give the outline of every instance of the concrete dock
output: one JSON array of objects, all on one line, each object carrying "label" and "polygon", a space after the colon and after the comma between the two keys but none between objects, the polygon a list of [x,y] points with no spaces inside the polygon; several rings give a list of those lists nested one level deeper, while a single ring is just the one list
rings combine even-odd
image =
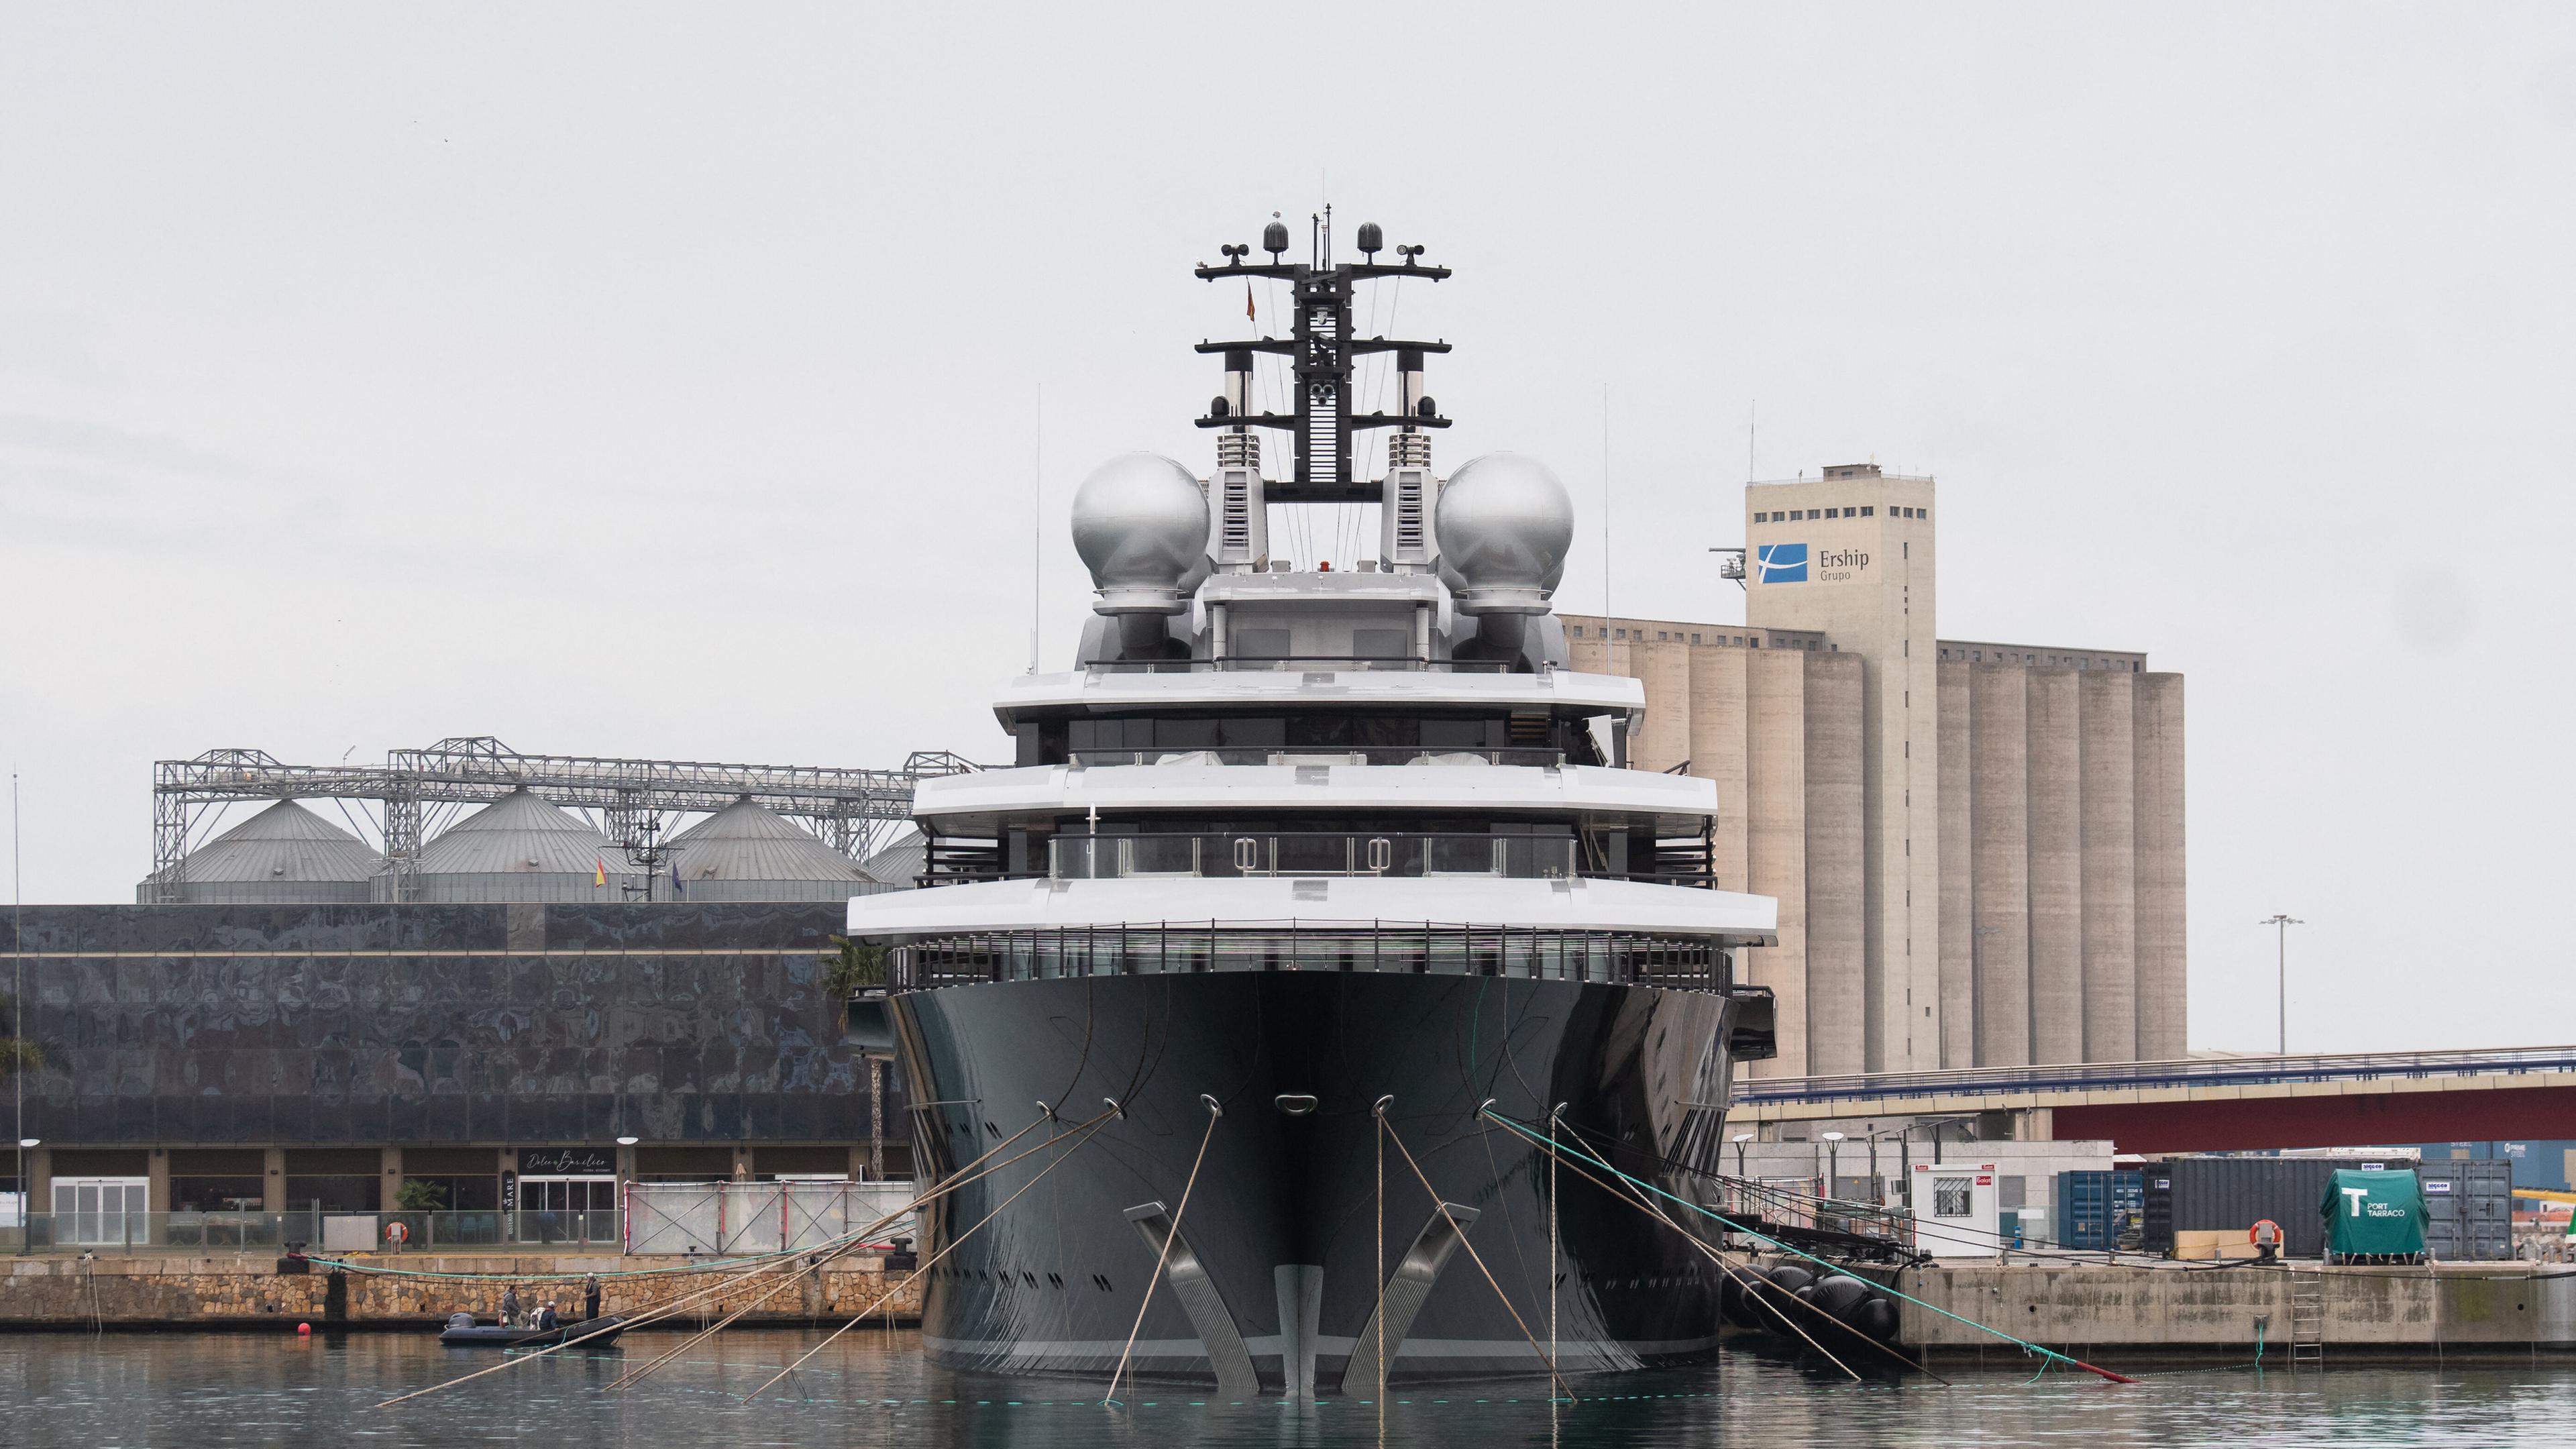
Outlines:
[{"label": "concrete dock", "polygon": [[[139,1327],[167,1328],[337,1326],[417,1326],[437,1323],[459,1310],[493,1317],[503,1283],[356,1272],[335,1275],[319,1263],[305,1273],[278,1273],[275,1254],[196,1257],[154,1253],[125,1256],[0,1258],[0,1328]],[[448,1256],[355,1254],[350,1261],[412,1273],[508,1276],[529,1310],[549,1297],[572,1316],[580,1313],[583,1277],[600,1274],[604,1313],[627,1312],[719,1284],[728,1274],[692,1268],[691,1259],[630,1256]],[[745,1323],[838,1322],[865,1310],[905,1275],[887,1276],[882,1255],[852,1255],[832,1262],[745,1316]],[[777,1281],[764,1274],[755,1288],[714,1296],[684,1312],[682,1323],[719,1315]],[[869,1316],[910,1324],[919,1318],[919,1285],[914,1282]],[[674,1269],[645,1276],[614,1276],[652,1268]]]},{"label": "concrete dock", "polygon": [[[2438,1357],[2576,1351],[2576,1266],[2511,1262],[2394,1267],[2328,1266],[2304,1262],[2288,1265],[1932,1264],[1893,1275],[1892,1286],[1930,1305],[2078,1357],[2254,1357],[2259,1342],[2266,1362],[2288,1360],[2293,1342],[2320,1344],[2327,1362],[2373,1359],[2429,1360]],[[2020,1351],[1989,1333],[1914,1304],[1901,1304],[1901,1342],[1935,1360]]]}]

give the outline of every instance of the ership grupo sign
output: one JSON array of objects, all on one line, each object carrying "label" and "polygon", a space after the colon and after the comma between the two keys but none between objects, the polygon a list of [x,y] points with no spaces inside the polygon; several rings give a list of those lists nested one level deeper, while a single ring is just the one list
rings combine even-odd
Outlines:
[{"label": "ership grupo sign", "polygon": [[1751,572],[1753,584],[1759,585],[1862,582],[1866,577],[1873,557],[1864,541],[1843,542],[1829,537],[1822,540],[1764,543],[1754,546]]}]

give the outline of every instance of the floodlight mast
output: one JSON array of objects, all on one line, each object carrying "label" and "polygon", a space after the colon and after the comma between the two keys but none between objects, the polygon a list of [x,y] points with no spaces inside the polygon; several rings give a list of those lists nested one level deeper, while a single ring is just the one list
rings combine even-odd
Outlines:
[{"label": "floodlight mast", "polygon": [[[1252,426],[1287,431],[1295,441],[1294,477],[1271,482],[1264,491],[1267,502],[1362,503],[1378,501],[1378,484],[1357,478],[1351,456],[1354,432],[1393,427],[1407,433],[1450,426],[1429,398],[1418,395],[1423,356],[1450,352],[1449,343],[1355,337],[1352,319],[1355,283],[1382,278],[1446,279],[1450,269],[1420,263],[1423,246],[1398,246],[1401,264],[1376,263],[1383,232],[1372,222],[1358,228],[1363,262],[1332,264],[1329,215],[1317,218],[1310,264],[1287,264],[1280,259],[1289,245],[1286,225],[1274,219],[1265,229],[1263,248],[1271,254],[1270,263],[1249,263],[1250,246],[1230,243],[1220,249],[1227,264],[1194,269],[1203,280],[1264,278],[1289,283],[1294,309],[1291,336],[1197,344],[1199,354],[1223,354],[1228,386],[1196,426],[1241,434]],[[1354,414],[1351,383],[1359,356],[1394,351],[1407,382],[1403,407],[1396,413]],[[1284,356],[1292,363],[1294,413],[1252,413],[1249,378],[1255,352]]]}]

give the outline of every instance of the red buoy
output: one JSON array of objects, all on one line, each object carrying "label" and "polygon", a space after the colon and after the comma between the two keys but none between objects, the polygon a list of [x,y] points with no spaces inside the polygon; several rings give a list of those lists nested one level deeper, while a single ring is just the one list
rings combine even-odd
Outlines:
[{"label": "red buoy", "polygon": [[298,1330],[299,1335],[308,1336],[312,1333],[312,1328],[309,1322],[301,1322],[298,1326]]}]

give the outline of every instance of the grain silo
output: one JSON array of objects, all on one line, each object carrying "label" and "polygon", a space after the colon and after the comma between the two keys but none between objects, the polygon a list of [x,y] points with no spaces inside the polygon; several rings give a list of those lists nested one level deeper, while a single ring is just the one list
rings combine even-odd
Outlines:
[{"label": "grain silo", "polygon": [[[383,857],[359,839],[292,799],[280,800],[186,855],[176,901],[193,904],[246,903],[308,904],[368,902],[374,879],[384,870]],[[154,881],[138,885],[138,902],[153,901]]]},{"label": "grain silo", "polygon": [[423,902],[617,902],[646,891],[647,879],[616,844],[593,825],[521,788],[461,820],[428,842],[421,851],[417,899]]},{"label": "grain silo", "polygon": [[745,796],[673,838],[671,868],[679,884],[677,898],[702,901],[783,901],[840,900],[885,889],[854,862],[809,833]]},{"label": "grain silo", "polygon": [[926,843],[919,830],[908,830],[883,848],[871,854],[862,862],[861,869],[868,876],[890,887],[911,888],[926,866]]},{"label": "grain silo", "polygon": [[1936,633],[1932,482],[1853,464],[1811,479],[1748,486],[1745,624],[1562,615],[1573,668],[1641,679],[1647,716],[1628,738],[1634,768],[1685,768],[1719,787],[1710,854],[1719,885],[1778,899],[1777,944],[1743,953],[1743,978],[1775,991],[1779,1056],[1750,1066],[1753,1077],[2180,1057],[2186,1028],[2183,701],[2180,676],[2149,671],[2142,652],[1949,640]]}]

